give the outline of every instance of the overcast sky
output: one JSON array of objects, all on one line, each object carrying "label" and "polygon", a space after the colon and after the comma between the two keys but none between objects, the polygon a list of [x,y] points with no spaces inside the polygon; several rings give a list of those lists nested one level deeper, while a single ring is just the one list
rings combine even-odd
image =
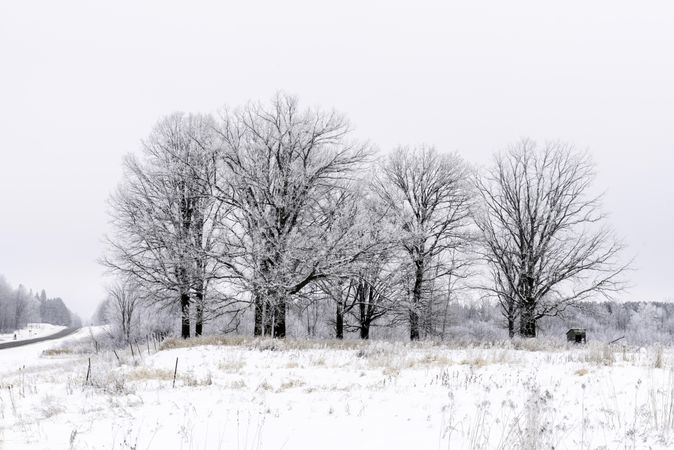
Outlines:
[{"label": "overcast sky", "polygon": [[674,247],[674,7],[668,1],[462,2],[339,1],[328,7],[317,2],[91,1],[0,1],[0,271],[14,287],[19,283],[61,298],[86,320],[103,297],[103,271],[95,261],[103,252],[102,237],[108,230],[105,201],[120,179],[122,155],[139,150],[139,143],[160,116],[175,111],[211,112],[226,104],[237,105],[251,99],[266,99],[279,89],[298,96],[303,103],[339,109],[349,117],[359,137],[368,138],[384,152],[399,144],[428,143],[447,151],[457,150],[475,164],[485,164],[493,152],[522,137],[568,140],[591,151],[599,172],[597,186],[606,192],[605,206],[618,233],[628,245],[628,257],[636,256],[631,290],[623,297],[636,300],[674,299],[672,272]]}]

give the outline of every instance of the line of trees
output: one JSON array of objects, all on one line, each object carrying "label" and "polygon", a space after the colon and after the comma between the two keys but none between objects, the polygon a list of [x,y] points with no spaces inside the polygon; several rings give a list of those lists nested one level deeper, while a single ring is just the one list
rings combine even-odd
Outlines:
[{"label": "line of trees", "polygon": [[16,289],[11,287],[5,279],[0,274],[0,332],[5,333],[24,328],[29,323],[46,323],[65,326],[79,326],[81,320],[68,309],[61,298],[48,298],[44,289],[39,293],[34,293],[20,284]]},{"label": "line of trees", "polygon": [[138,304],[179,318],[182,338],[202,334],[204,323],[217,321],[228,329],[238,329],[242,320],[250,321],[254,336],[286,337],[289,314],[305,317],[309,335],[319,321],[329,323],[338,339],[353,330],[366,340],[373,326],[407,326],[410,339],[444,336],[448,327],[450,303],[471,295],[492,298],[500,305],[510,335],[535,336],[537,319],[560,314],[599,294],[608,295],[622,289],[620,254],[622,247],[606,224],[599,197],[592,195],[593,167],[587,155],[562,142],[539,144],[524,139],[495,156],[491,167],[477,171],[456,153],[442,153],[430,146],[402,147],[380,157],[370,144],[354,139],[347,118],[333,111],[300,108],[297,99],[279,93],[269,104],[251,103],[237,109],[224,109],[218,116],[175,113],[159,121],[143,144],[140,156],[130,155],[124,160],[124,179],[109,202],[113,231],[107,238],[108,250],[101,261],[117,277],[107,303],[128,339],[134,311],[123,291],[131,291]]}]

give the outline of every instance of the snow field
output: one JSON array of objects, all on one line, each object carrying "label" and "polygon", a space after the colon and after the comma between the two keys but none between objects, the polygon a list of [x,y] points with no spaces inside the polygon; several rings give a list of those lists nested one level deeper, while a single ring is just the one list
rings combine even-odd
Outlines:
[{"label": "snow field", "polygon": [[[230,449],[457,448],[505,449],[516,448],[670,448],[674,443],[674,351],[669,348],[626,349],[592,344],[585,347],[550,346],[543,343],[500,344],[482,347],[450,347],[426,343],[412,344],[376,342],[284,341],[241,339],[196,339],[186,344],[219,344],[173,348],[186,343],[169,340],[159,352],[140,343],[141,356],[132,357],[129,348],[116,350],[121,361],[110,351],[93,354],[86,333],[80,332],[77,338],[56,344],[61,351],[51,351],[20,368],[8,368],[0,351],[0,448]],[[89,357],[92,367],[89,383],[84,385]],[[179,361],[175,389],[172,385],[176,357]]]}]

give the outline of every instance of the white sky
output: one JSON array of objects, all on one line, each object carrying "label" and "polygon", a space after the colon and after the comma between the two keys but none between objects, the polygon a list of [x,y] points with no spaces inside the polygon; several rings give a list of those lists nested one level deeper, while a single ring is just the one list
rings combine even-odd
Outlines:
[{"label": "white sky", "polygon": [[60,297],[86,320],[103,297],[102,270],[95,261],[103,252],[101,237],[107,232],[106,199],[119,180],[122,154],[139,149],[139,143],[160,116],[177,110],[206,112],[252,99],[266,99],[279,89],[298,96],[305,104],[334,107],[348,115],[359,133],[386,151],[398,144],[430,143],[444,150],[459,150],[470,162],[485,163],[493,152],[522,137],[567,139],[591,151],[599,170],[598,186],[606,191],[606,207],[617,230],[629,246],[629,256],[636,256],[633,287],[625,299],[674,299],[671,257],[674,253],[674,181],[674,15],[674,3],[646,1],[476,1],[454,2],[340,1],[329,7],[314,1],[257,2],[193,1],[10,1],[0,1],[0,272],[9,280]]}]

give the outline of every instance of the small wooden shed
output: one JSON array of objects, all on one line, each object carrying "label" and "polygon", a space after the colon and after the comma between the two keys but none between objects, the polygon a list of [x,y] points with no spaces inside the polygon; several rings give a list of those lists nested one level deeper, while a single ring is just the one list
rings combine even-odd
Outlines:
[{"label": "small wooden shed", "polygon": [[578,343],[578,344],[582,343],[586,343],[586,330],[581,328],[573,328],[568,330],[566,334],[568,342]]}]

